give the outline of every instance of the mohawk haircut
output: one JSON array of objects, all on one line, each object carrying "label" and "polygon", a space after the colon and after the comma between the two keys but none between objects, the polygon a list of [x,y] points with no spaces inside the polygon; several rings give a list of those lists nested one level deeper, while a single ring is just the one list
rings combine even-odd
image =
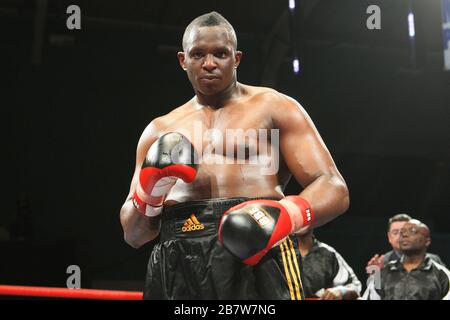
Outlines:
[{"label": "mohawk haircut", "polygon": [[237,48],[237,39],[235,31],[233,27],[228,20],[223,17],[222,15],[215,11],[202,15],[194,19],[186,28],[183,37],[182,43],[183,51],[186,51],[187,46],[188,38],[192,30],[196,28],[203,27],[209,27],[220,26],[226,29],[228,36],[232,43],[234,50],[238,49]]}]

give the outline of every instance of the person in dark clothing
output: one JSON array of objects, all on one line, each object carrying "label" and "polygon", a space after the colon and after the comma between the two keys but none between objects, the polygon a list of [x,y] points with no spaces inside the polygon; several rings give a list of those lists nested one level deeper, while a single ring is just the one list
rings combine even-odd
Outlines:
[{"label": "person in dark clothing", "polygon": [[[400,234],[400,230],[404,225],[404,224],[412,219],[408,214],[401,213],[403,214],[397,214],[390,218],[388,224],[388,229],[387,234],[389,243],[392,247],[392,250],[382,255],[377,254],[372,257],[368,262],[367,266],[372,266],[374,265],[382,268],[392,261],[395,261],[401,258],[402,255],[399,244]],[[429,257],[441,265],[445,266],[441,259],[438,255],[431,253],[426,253]]]},{"label": "person in dark clothing", "polygon": [[297,234],[298,243],[303,262],[303,285],[305,292],[306,298],[320,298],[324,300],[346,300],[357,299],[361,291],[361,283],[353,271],[340,254],[332,247],[317,240],[314,235],[311,228],[306,234]]},{"label": "person in dark clothing", "polygon": [[375,300],[450,300],[450,272],[442,265],[438,263],[426,254],[427,249],[431,242],[429,230],[427,226],[418,220],[413,219],[405,223],[405,224],[400,230],[400,237],[399,241],[400,249],[403,254],[401,258],[390,262],[381,270],[380,275],[379,283],[376,283],[375,275],[372,275],[367,289],[363,296],[364,299]]}]

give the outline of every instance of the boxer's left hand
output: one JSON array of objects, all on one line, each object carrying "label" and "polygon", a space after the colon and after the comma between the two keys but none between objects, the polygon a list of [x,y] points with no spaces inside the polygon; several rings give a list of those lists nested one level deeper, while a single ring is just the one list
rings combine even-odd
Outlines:
[{"label": "boxer's left hand", "polygon": [[[219,240],[227,250],[240,259],[246,264],[251,265],[256,265],[270,249],[278,244],[293,232],[298,231],[311,224],[313,217],[312,211],[308,203],[303,199],[297,196],[289,196],[280,201],[270,200],[253,200],[244,202],[231,208],[223,214],[219,228]],[[300,225],[298,220],[302,220]]]}]

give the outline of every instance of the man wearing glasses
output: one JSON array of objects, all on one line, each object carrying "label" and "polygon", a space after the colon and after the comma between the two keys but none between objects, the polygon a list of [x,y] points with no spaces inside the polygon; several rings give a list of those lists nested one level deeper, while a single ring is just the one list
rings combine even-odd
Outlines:
[{"label": "man wearing glasses", "polygon": [[[387,231],[388,240],[392,248],[392,250],[380,256],[379,254],[374,255],[368,262],[367,266],[371,266],[374,265],[379,267],[380,269],[387,265],[389,262],[394,261],[400,259],[402,254],[400,248],[399,239],[400,241],[400,231],[403,226],[407,222],[413,219],[407,214],[401,213],[403,214],[397,214],[390,218],[388,224],[388,233]],[[438,255],[431,253],[427,253],[427,255],[441,265],[446,266],[442,261]]]},{"label": "man wearing glasses", "polygon": [[388,262],[386,266],[381,270],[380,283],[371,282],[375,285],[369,286],[364,296],[371,300],[450,300],[450,271],[427,255],[427,249],[431,242],[429,228],[423,223],[416,219],[412,219],[404,224],[399,233],[399,248],[403,255],[400,259]]}]

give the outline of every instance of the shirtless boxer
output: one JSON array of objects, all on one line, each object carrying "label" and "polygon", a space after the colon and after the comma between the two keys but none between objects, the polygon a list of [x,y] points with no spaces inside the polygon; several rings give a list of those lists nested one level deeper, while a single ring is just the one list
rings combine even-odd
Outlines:
[{"label": "shirtless boxer", "polygon": [[[300,255],[295,238],[292,234],[325,224],[347,210],[349,203],[348,189],[330,154],[306,111],[293,99],[272,89],[245,85],[237,82],[237,70],[243,53],[238,51],[235,32],[229,22],[218,13],[212,12],[194,19],[186,28],[183,38],[183,52],[178,53],[178,61],[191,82],[195,95],[191,100],[167,114],[153,120],[145,129],[138,143],[135,169],[129,193],[120,213],[125,241],[136,248],[160,236],[152,251],[148,265],[144,297],[148,299],[302,299]],[[304,190],[298,195],[285,196],[283,190],[293,174]],[[227,139],[227,130],[233,132],[277,132],[266,140],[258,135],[245,135],[244,139]],[[266,170],[267,162],[251,162],[253,158],[270,160],[278,170]],[[209,150],[209,161],[204,161],[205,150]]]}]

